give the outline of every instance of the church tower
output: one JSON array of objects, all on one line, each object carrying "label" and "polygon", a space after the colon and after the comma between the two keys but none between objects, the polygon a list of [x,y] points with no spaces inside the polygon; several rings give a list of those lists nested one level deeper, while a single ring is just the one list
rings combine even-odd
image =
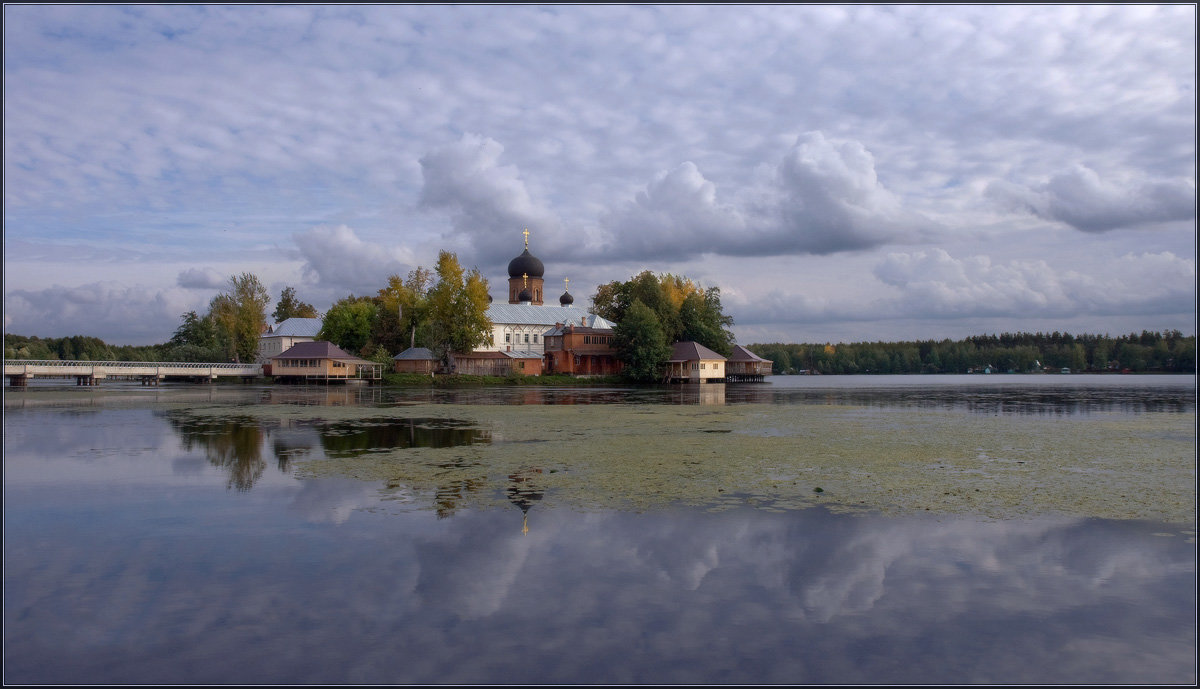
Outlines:
[{"label": "church tower", "polygon": [[529,232],[527,228],[523,232],[525,244],[525,249],[523,253],[510,261],[508,268],[509,278],[509,304],[530,303],[536,305],[543,305],[543,297],[544,267],[541,261],[531,254],[529,250]]}]

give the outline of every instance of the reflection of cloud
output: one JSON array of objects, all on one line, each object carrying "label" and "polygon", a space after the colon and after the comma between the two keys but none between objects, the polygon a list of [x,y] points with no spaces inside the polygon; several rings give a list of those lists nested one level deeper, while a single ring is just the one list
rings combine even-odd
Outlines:
[{"label": "reflection of cloud", "polygon": [[342,524],[356,511],[376,505],[378,501],[378,488],[368,483],[347,479],[325,479],[318,481],[301,481],[299,490],[294,496],[288,506],[289,512],[302,515],[308,522]]},{"label": "reflection of cloud", "polygon": [[418,590],[422,595],[446,605],[464,619],[473,620],[494,615],[507,604],[514,587],[530,585],[524,570],[533,543],[539,539],[520,533],[520,521],[513,519],[496,519],[495,523],[510,525],[510,533],[491,531],[470,531],[459,534],[455,539],[421,543],[417,549],[422,561],[436,563],[455,563],[450,567],[423,567]]},{"label": "reflection of cloud", "polygon": [[[165,493],[155,498],[203,531],[204,538],[181,538],[179,528],[131,537],[120,528],[80,530],[77,524],[29,520],[6,541],[8,609],[22,613],[8,620],[7,678],[119,680],[148,673],[213,683],[262,678],[285,682],[351,680],[364,683],[602,682],[709,683],[723,680],[758,683],[946,683],[998,679],[1019,682],[1187,681],[1194,676],[1194,618],[1178,598],[1191,593],[1195,548],[1176,539],[1151,537],[1141,525],[1081,521],[945,522],[831,515],[817,510],[780,514],[746,511],[713,514],[695,511],[582,514],[538,506],[536,527],[522,537],[519,510],[463,512],[439,521],[431,512],[376,513],[346,522],[313,522],[298,541],[289,520],[214,515],[210,500],[183,501]],[[315,480],[297,505],[308,516],[357,499],[352,482]],[[188,643],[174,648],[168,669],[145,660],[146,650],[180,637],[179,616],[186,616]],[[126,495],[94,492],[88,497],[100,511],[125,509]],[[39,509],[74,509],[75,494],[57,489]],[[279,503],[238,496],[241,507],[267,517]],[[6,512],[25,520],[28,503]],[[172,552],[172,567],[163,568],[159,553]]]}]

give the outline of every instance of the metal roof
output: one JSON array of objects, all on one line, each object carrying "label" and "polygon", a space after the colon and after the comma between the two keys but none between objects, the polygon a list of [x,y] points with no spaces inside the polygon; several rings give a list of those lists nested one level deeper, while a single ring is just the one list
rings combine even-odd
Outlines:
[{"label": "metal roof", "polygon": [[740,345],[734,345],[732,354],[729,361],[752,361],[770,363],[774,363],[769,360],[762,358],[751,351]]},{"label": "metal roof", "polygon": [[494,303],[488,307],[486,315],[494,324],[543,325],[551,327],[559,323],[572,323],[594,328],[612,328],[613,324],[594,314],[590,314],[584,308],[573,306]]},{"label": "metal roof", "polygon": [[311,358],[324,359],[355,360],[360,359],[341,349],[329,341],[316,341],[312,342],[298,342],[281,354],[271,357],[273,359],[306,359]]},{"label": "metal roof", "polygon": [[509,358],[520,359],[542,359],[543,355],[538,352],[530,350],[514,350],[512,351],[502,351],[501,353]]},{"label": "metal roof", "polygon": [[394,360],[423,360],[427,361],[436,359],[431,350],[427,348],[416,347],[412,347],[393,357]]},{"label": "metal roof", "polygon": [[693,341],[679,342],[674,343],[671,356],[668,361],[683,361],[706,360],[726,360],[725,357]]},{"label": "metal roof", "polygon": [[292,317],[274,325],[271,332],[263,333],[260,337],[316,337],[321,329],[323,321],[319,318],[306,318]]}]

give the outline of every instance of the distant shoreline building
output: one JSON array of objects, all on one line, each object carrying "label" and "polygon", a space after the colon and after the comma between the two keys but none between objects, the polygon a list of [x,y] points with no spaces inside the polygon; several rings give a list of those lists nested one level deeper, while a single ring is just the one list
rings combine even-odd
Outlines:
[{"label": "distant shoreline building", "polygon": [[[569,279],[564,279],[565,288],[556,305],[545,305],[544,300],[544,263],[529,251],[529,230],[524,230],[525,247],[523,252],[508,263],[508,303],[490,305],[485,314],[494,326],[489,340],[475,349],[475,353],[502,352],[519,361],[513,372],[538,375],[544,371],[562,373],[575,371],[575,358],[571,359],[572,366],[565,363],[561,342],[557,342],[553,357],[547,352],[546,337],[569,326],[588,331],[588,351],[579,356],[592,357],[580,371],[611,370],[613,366],[611,362],[602,366],[597,363],[602,356],[616,361],[610,346],[613,323],[574,305],[574,298],[569,292]],[[535,366],[527,362],[531,354],[545,360],[543,365]],[[521,360],[526,362],[525,368],[518,367]],[[592,337],[597,338],[597,346],[592,345]],[[591,373],[572,373],[576,375],[595,375]],[[460,366],[456,372],[464,372]],[[602,339],[604,346],[598,346]]]}]

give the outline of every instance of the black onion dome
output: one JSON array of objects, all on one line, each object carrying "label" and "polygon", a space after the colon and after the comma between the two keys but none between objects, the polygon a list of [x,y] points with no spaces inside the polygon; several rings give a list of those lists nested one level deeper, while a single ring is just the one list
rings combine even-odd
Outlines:
[{"label": "black onion dome", "polygon": [[567,306],[573,304],[574,299],[568,292],[564,292],[559,299],[561,306]]},{"label": "black onion dome", "polygon": [[544,275],[544,268],[543,263],[529,252],[527,247],[522,254],[509,262],[508,271],[510,278],[520,278],[526,275],[530,278],[542,278]]},{"label": "black onion dome", "polygon": [[518,302],[532,302],[533,296],[531,291],[527,287],[521,291],[518,296]]}]

